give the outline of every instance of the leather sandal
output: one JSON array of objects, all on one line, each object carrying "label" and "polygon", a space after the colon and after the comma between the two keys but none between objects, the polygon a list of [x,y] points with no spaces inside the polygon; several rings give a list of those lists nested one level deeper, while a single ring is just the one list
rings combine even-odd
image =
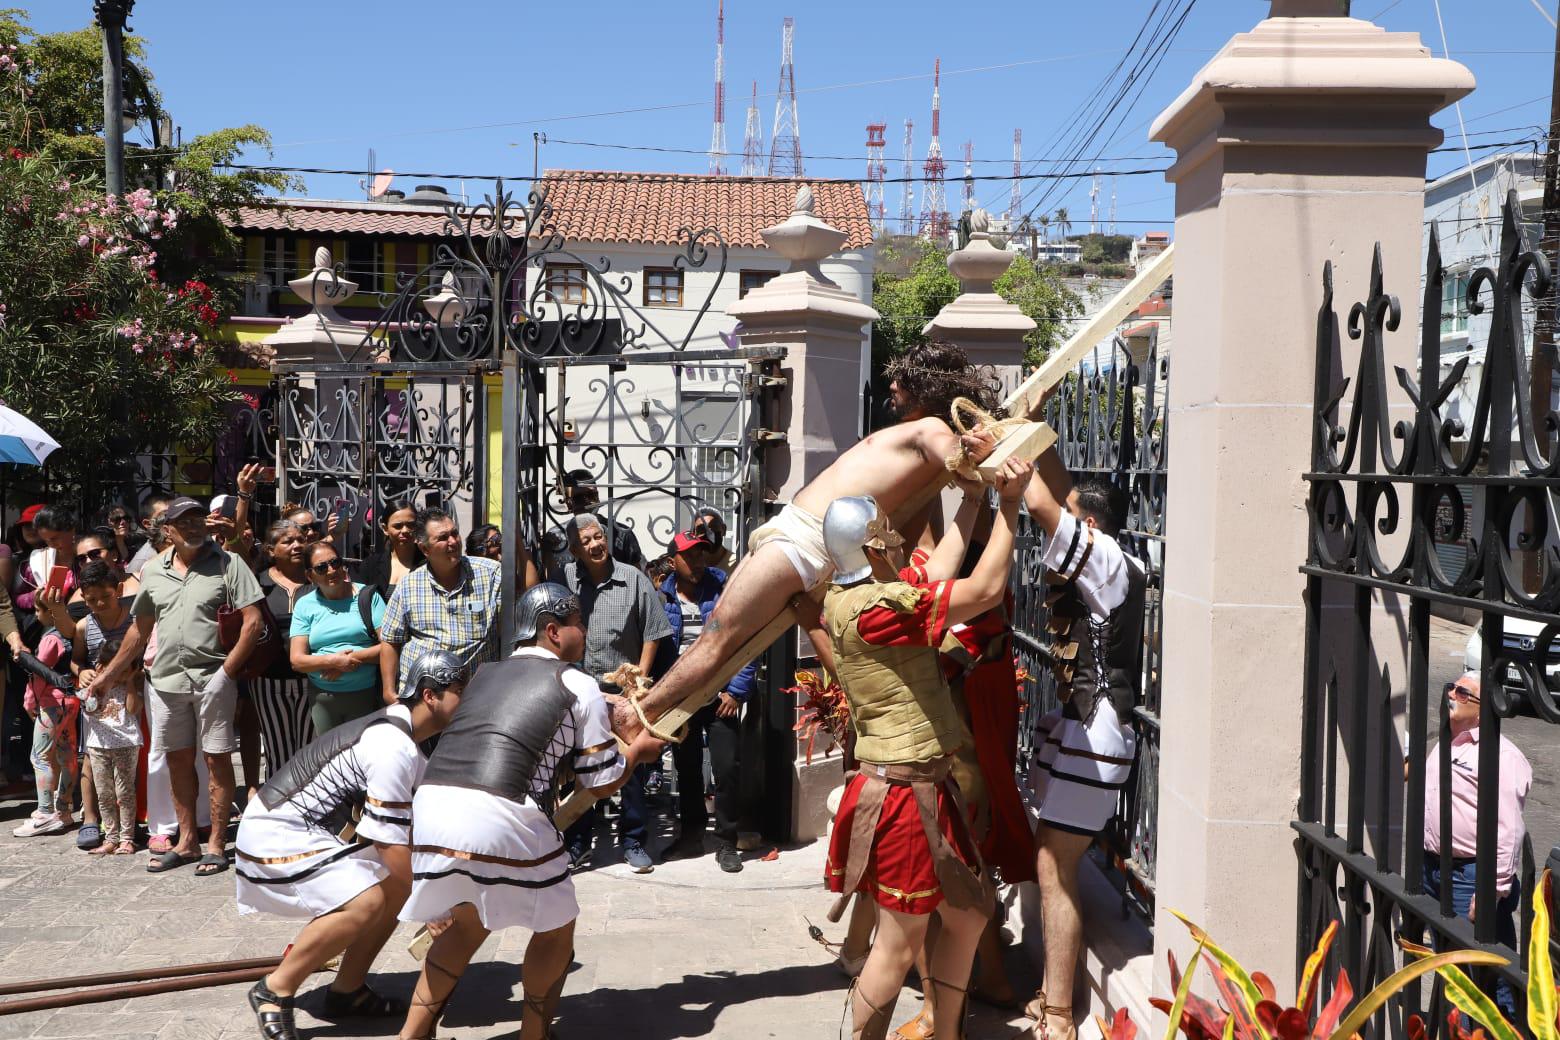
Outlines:
[{"label": "leather sandal", "polygon": [[[926,979],[925,983],[937,988],[933,1016],[940,1036],[947,1040],[965,1040],[964,1024],[967,1012],[968,998],[967,989],[937,979]],[[953,1004],[943,991],[950,991],[959,997],[957,1004]],[[952,1031],[948,1028],[951,1023]]]},{"label": "leather sandal", "polygon": [[851,991],[851,1009],[854,1014],[856,1000],[858,1000],[870,1010],[871,1014],[861,1026],[854,1029],[852,1033],[852,1040],[886,1040],[891,1011],[891,1008],[882,1008],[874,1004],[860,992],[859,986],[853,984]]},{"label": "leather sandal", "polygon": [[1024,1015],[1031,1019],[1038,1020],[1043,1017],[1047,1003],[1046,995],[1043,989],[1037,989],[1033,997],[1024,1006]]},{"label": "leather sandal", "polygon": [[[1066,1006],[1046,1004],[1033,1030],[1033,1035],[1039,1040],[1076,1040],[1077,1034],[1076,1025],[1073,1019],[1073,1010],[1070,1005]],[[1054,1030],[1051,1025],[1051,1018],[1062,1018],[1066,1024],[1065,1030]]]},{"label": "leather sandal", "polygon": [[[410,1010],[425,1009],[430,1015],[429,1031],[423,1040],[435,1040],[438,1022],[460,979],[459,975],[444,968],[429,956],[424,958],[424,970],[423,977],[429,980],[428,992],[426,997],[420,992],[422,988],[422,978],[414,990]],[[433,998],[431,986],[431,977],[434,972],[450,980],[449,986],[442,998]]]},{"label": "leather sandal", "polygon": [[[294,998],[281,996],[271,991],[262,977],[248,992],[248,1001],[256,1017],[262,1037],[266,1040],[300,1040],[294,1022]],[[276,1010],[266,1010],[273,1005]]]},{"label": "leather sandal", "polygon": [[931,1008],[932,1004],[924,1004],[921,1010],[916,1017],[895,1030],[894,1036],[900,1040],[934,1040],[934,1018]]}]

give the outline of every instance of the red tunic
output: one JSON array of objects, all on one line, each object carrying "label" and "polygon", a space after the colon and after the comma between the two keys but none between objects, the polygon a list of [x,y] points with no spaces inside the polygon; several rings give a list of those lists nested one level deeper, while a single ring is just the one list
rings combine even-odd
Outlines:
[{"label": "red tunic", "polygon": [[[924,829],[911,786],[893,783],[888,789],[876,827],[867,869],[857,890],[870,894],[879,904],[891,910],[914,914],[931,914],[943,900]],[[857,619],[858,633],[867,643],[885,646],[900,645],[937,646],[947,630],[947,607],[954,583],[913,581],[924,592],[914,612],[900,614],[885,606],[867,609]],[[831,892],[842,892],[856,805],[868,776],[851,774],[834,821],[826,867],[826,884]],[[938,828],[966,862],[975,862],[965,827],[959,826],[949,783],[943,783],[936,794]]]},{"label": "red tunic", "polygon": [[[964,697],[978,765],[985,783],[991,823],[979,846],[987,863],[1000,869],[1004,882],[1015,883],[1036,880],[1033,832],[1016,783],[1016,769],[1019,705],[1011,632],[1012,593],[1007,594],[1003,607],[991,610],[950,630],[974,660],[990,649],[994,657],[979,664],[964,677]],[[905,570],[908,580],[924,581],[927,554],[918,548],[912,556],[912,566]],[[964,662],[945,654],[942,658],[944,672],[951,682],[963,673]],[[1000,638],[1000,647],[992,643]]]}]

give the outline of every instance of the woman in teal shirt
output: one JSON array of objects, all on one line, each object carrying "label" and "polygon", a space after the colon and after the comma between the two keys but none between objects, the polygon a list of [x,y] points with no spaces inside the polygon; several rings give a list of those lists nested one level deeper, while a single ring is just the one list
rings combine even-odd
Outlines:
[{"label": "woman in teal shirt", "polygon": [[379,691],[379,667],[380,644],[377,632],[385,610],[385,602],[376,589],[351,583],[345,565],[331,543],[323,541],[309,545],[303,560],[313,590],[301,597],[294,606],[290,630],[290,662],[294,671],[308,673],[312,719],[316,737],[343,723],[375,712],[384,704]]}]

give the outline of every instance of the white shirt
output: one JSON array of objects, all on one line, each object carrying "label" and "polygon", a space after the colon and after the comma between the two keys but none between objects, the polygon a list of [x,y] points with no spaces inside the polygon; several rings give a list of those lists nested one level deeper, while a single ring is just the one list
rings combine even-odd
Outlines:
[{"label": "white shirt", "polygon": [[[532,781],[532,790],[538,794],[551,789],[558,764],[569,755],[574,774],[580,783],[590,787],[607,786],[623,775],[625,763],[611,729],[609,707],[597,681],[576,667],[570,667],[563,672],[561,678],[565,689],[574,695],[574,702],[542,757]],[[560,659],[546,647],[526,646],[516,649],[512,657],[540,657],[550,660]]]},{"label": "white shirt", "polygon": [[1075,583],[1080,594],[1097,621],[1103,622],[1125,599],[1129,588],[1127,567],[1143,568],[1141,562],[1124,552],[1115,538],[1085,524],[1070,513],[1063,511],[1057,530],[1047,541],[1042,561],[1045,568]]}]

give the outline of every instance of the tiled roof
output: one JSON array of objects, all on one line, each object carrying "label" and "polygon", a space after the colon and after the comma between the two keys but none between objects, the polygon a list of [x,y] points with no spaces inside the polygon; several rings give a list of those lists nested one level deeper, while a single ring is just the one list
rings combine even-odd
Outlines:
[{"label": "tiled roof", "polygon": [[317,234],[358,233],[390,236],[440,238],[453,237],[447,227],[445,213],[440,208],[402,204],[357,203],[311,200],[279,200],[273,203],[240,207],[237,220],[230,222],[236,227],[243,229]]},{"label": "tiled roof", "polygon": [[[543,178],[556,225],[566,240],[578,241],[677,244],[679,229],[714,227],[732,247],[764,247],[758,230],[782,222],[789,214],[801,181],[777,178],[749,178],[597,171],[547,170]],[[816,216],[849,235],[842,249],[859,249],[870,245],[873,233],[861,185],[853,182],[807,181],[813,190]]]}]

